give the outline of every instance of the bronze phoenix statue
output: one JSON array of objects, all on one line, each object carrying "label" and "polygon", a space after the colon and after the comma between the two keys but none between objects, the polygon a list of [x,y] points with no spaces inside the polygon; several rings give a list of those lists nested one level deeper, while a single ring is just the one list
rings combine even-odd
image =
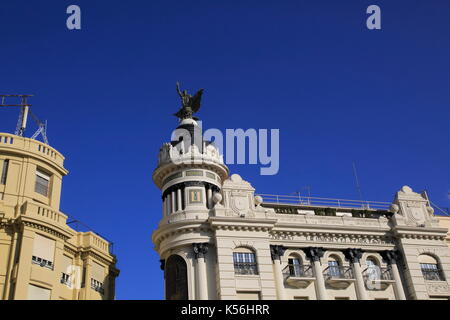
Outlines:
[{"label": "bronze phoenix statue", "polygon": [[176,86],[177,92],[181,99],[182,105],[178,112],[174,114],[177,117],[182,120],[185,119],[191,119],[198,120],[198,118],[193,116],[193,114],[199,111],[201,103],[201,99],[204,89],[201,89],[193,96],[187,93],[187,90],[181,91],[179,83],[177,81]]}]

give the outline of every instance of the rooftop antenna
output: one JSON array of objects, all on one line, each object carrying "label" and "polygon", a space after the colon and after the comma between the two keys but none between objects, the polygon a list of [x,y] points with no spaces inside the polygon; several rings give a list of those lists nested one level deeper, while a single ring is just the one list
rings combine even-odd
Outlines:
[{"label": "rooftop antenna", "polygon": [[[47,122],[42,122],[30,111],[31,104],[28,103],[28,98],[34,95],[22,94],[0,94],[1,104],[0,102],[0,107],[20,107],[20,111],[16,127],[14,134],[23,137],[27,126],[28,115],[31,114],[31,115],[37,124],[38,129],[31,138],[34,139],[41,133],[44,143],[48,144],[48,140],[46,134]],[[6,102],[12,99],[14,99],[13,103]]]},{"label": "rooftop antenna", "polygon": [[354,161],[352,162],[354,177],[355,177],[356,187],[357,190],[359,195],[360,200],[364,203],[364,202],[361,189],[359,182],[358,176],[357,175],[357,171],[355,162]]},{"label": "rooftop antenna", "polygon": [[30,110],[30,113],[33,118],[38,126],[38,128],[36,132],[32,135],[31,139],[36,139],[40,133],[45,144],[49,145],[49,144],[46,132],[47,130],[47,120],[44,121],[46,122],[42,122],[36,117],[38,116],[34,115]]},{"label": "rooftop antenna", "polygon": [[[12,94],[10,95],[0,95],[1,99],[0,107],[20,107],[20,112],[17,124],[16,126],[15,135],[23,136],[26,128],[27,121],[30,104],[29,105],[27,99],[33,95],[16,95]],[[19,99],[19,103],[7,103],[6,100],[12,98]]]}]

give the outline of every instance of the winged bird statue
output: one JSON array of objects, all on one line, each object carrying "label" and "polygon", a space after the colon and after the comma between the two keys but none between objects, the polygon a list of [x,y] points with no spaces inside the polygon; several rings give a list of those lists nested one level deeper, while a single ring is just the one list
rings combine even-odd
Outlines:
[{"label": "winged bird statue", "polygon": [[198,118],[193,116],[193,114],[199,111],[200,107],[201,99],[204,89],[200,89],[194,96],[189,95],[186,90],[182,91],[180,90],[180,86],[177,81],[176,86],[177,92],[181,99],[182,105],[178,112],[174,114],[177,117],[182,120],[185,119],[191,119],[198,120]]}]

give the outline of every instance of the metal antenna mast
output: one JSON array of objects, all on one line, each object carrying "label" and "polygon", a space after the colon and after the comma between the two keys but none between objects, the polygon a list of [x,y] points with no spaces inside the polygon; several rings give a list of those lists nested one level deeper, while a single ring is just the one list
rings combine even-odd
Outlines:
[{"label": "metal antenna mast", "polygon": [[[46,133],[47,125],[47,121],[42,122],[30,111],[31,104],[28,103],[28,98],[34,96],[32,95],[6,94],[8,95],[0,95],[1,100],[0,107],[20,107],[20,111],[19,116],[14,134],[20,136],[24,136],[25,131],[27,124],[28,116],[30,113],[39,128],[37,130],[30,139],[35,139],[41,133],[43,140],[45,144],[49,144],[48,139]],[[16,99],[15,102],[17,103],[7,103],[7,100],[11,99]]]},{"label": "metal antenna mast", "polygon": [[364,202],[361,189],[359,182],[359,180],[357,174],[356,166],[355,162],[352,162],[354,175],[356,183],[356,187],[361,201]]},{"label": "metal antenna mast", "polygon": [[[27,121],[30,104],[28,104],[27,100],[29,99],[27,98],[33,96],[31,95],[0,95],[1,99],[1,103],[0,106],[3,107],[21,107],[20,112],[15,132],[16,135],[23,136],[26,128]],[[16,98],[20,100],[20,103],[14,103],[12,104],[6,103],[7,98]]]}]

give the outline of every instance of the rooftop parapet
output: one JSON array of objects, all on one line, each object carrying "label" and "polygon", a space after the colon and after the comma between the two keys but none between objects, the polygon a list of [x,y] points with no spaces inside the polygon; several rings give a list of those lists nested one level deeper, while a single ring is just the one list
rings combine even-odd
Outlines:
[{"label": "rooftop parapet", "polygon": [[36,140],[6,133],[0,133],[0,150],[7,152],[22,154],[27,154],[31,156],[37,157],[45,160],[55,167],[64,174],[67,174],[67,170],[63,166],[65,157],[55,149],[48,145]]}]

